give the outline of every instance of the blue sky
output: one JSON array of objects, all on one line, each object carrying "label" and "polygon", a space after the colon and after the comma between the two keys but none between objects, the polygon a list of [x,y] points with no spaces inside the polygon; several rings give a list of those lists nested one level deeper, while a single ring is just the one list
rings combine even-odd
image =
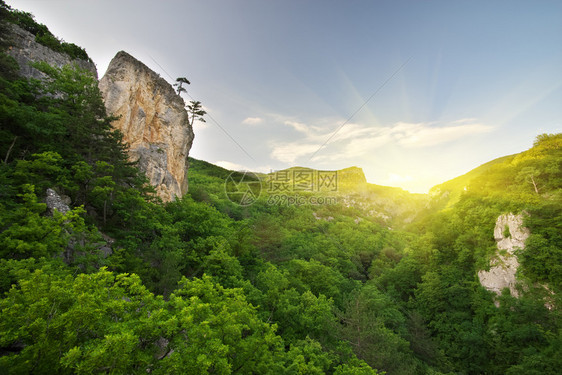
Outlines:
[{"label": "blue sky", "polygon": [[323,169],[339,169],[354,165],[362,167],[370,183],[402,187],[413,192],[426,192],[430,187],[464,173],[492,159],[530,148],[536,134],[562,132],[562,1],[301,1],[227,0],[185,1],[108,0],[86,1],[64,0],[7,0],[12,7],[31,12],[58,37],[84,47],[96,63],[101,77],[112,57],[121,49],[132,54],[171,82],[180,75],[190,79],[189,94],[203,103],[210,116],[205,124],[197,124],[191,156],[231,168],[269,171],[297,165]]}]

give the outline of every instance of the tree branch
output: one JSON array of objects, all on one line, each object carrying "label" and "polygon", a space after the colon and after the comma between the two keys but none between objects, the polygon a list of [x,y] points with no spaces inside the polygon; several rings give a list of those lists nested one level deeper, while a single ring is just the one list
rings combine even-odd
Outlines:
[{"label": "tree branch", "polygon": [[15,136],[14,139],[11,144],[7,152],[6,156],[4,160],[4,164],[7,164],[7,161],[12,150],[12,149],[14,146],[18,137],[19,136]]}]

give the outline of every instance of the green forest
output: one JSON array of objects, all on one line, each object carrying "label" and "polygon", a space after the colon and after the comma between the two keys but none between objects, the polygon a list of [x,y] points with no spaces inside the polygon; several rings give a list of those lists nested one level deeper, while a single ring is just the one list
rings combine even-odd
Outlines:
[{"label": "green forest", "polygon": [[[265,188],[251,205],[234,204],[225,193],[225,181],[232,172],[197,159],[190,159],[188,195],[167,204],[160,201],[137,166],[129,162],[121,135],[110,126],[114,118],[106,112],[94,75],[73,67],[55,68],[41,62],[34,66],[50,78],[45,80],[20,78],[16,61],[4,52],[0,53],[0,372],[6,374],[338,374],[558,374],[562,366],[562,134],[537,135],[532,149],[491,162],[465,175],[438,186],[428,195],[410,194],[402,190],[367,184],[360,189],[342,189],[335,204],[273,204]],[[507,289],[498,297],[481,286],[477,275],[495,255],[494,227],[499,214],[523,212],[531,234],[519,256],[520,297],[512,297]],[[1,4],[2,36],[9,22],[19,23],[72,56],[84,57],[82,49],[61,43],[30,16]],[[70,210],[48,210],[45,201],[48,188],[65,198]],[[374,208],[385,215],[369,215]],[[339,185],[347,186],[343,174]]]}]

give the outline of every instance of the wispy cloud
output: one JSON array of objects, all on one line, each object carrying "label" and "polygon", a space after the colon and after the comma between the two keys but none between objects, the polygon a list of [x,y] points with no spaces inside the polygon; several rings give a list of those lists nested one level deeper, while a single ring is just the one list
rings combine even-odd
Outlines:
[{"label": "wispy cloud", "polygon": [[313,153],[318,149],[318,144],[313,143],[287,142],[285,143],[273,143],[272,148],[271,157],[276,160],[292,165],[300,158]]},{"label": "wispy cloud", "polygon": [[262,118],[258,117],[248,117],[242,121],[242,124],[249,125],[256,125],[260,124],[264,121]]},{"label": "wispy cloud", "polygon": [[408,147],[427,147],[449,142],[472,135],[484,133],[491,131],[492,127],[478,123],[466,123],[459,125],[432,126],[429,124],[419,123],[415,124],[405,123],[399,123],[388,130],[400,146]]},{"label": "wispy cloud", "polygon": [[[360,124],[350,124],[331,141],[329,145],[336,148],[339,158],[360,157],[378,148],[386,146],[393,146],[401,148],[424,148],[447,143],[470,136],[485,133],[493,130],[491,126],[479,123],[476,119],[463,119],[446,123],[414,123],[398,122],[389,126],[370,127]],[[271,142],[271,157],[281,162],[292,163],[315,152],[330,134],[322,128],[291,120],[283,122],[303,135],[300,139],[290,142]],[[320,155],[314,156],[314,160],[331,159],[332,156]]]},{"label": "wispy cloud", "polygon": [[312,135],[311,130],[309,126],[303,123],[294,121],[285,121],[284,124],[289,126],[293,128],[293,129],[297,131],[308,135]]}]

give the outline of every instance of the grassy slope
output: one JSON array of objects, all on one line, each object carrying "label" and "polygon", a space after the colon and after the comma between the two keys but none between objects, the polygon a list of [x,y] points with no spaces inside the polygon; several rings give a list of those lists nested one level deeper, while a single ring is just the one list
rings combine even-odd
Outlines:
[{"label": "grassy slope", "polygon": [[459,201],[461,195],[465,189],[473,179],[477,178],[487,172],[493,167],[499,164],[511,162],[518,154],[513,154],[495,159],[473,169],[465,174],[462,175],[435,186],[430,189],[430,194],[434,202],[438,202],[437,207],[440,208],[450,208]]}]

